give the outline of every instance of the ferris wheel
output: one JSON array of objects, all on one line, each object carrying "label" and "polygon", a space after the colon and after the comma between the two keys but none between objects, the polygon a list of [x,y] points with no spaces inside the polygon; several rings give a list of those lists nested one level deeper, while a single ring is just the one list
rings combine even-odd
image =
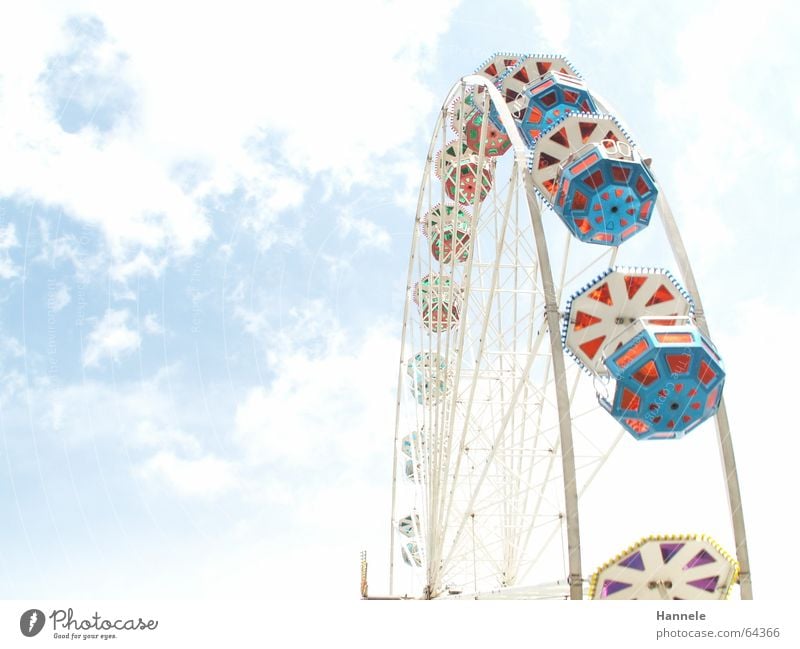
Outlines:
[{"label": "ferris wheel", "polygon": [[[674,218],[651,165],[607,102],[589,88],[569,61],[558,55],[497,54],[452,87],[438,116],[424,168],[409,259],[397,393],[389,581],[390,593],[411,591],[417,597],[642,598],[725,598],[738,582],[742,598],[751,598],[749,565],[738,482],[724,401],[725,365],[709,334],[696,283]],[[713,435],[711,421],[716,422],[735,545],[732,556],[710,537],[680,529],[666,536],[642,529],[643,540],[619,539],[623,551],[592,573],[583,567],[579,504],[590,489],[603,489],[603,468],[620,445],[679,445],[686,434]],[[654,245],[670,254],[669,264],[656,263],[648,256]]]}]

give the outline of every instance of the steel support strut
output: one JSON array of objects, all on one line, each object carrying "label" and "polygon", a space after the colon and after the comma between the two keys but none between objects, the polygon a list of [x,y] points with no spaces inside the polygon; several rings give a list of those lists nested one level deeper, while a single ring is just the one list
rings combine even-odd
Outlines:
[{"label": "steel support strut", "polygon": [[[739,581],[741,598],[749,601],[753,598],[749,559],[739,483],[725,402],[722,398],[715,418],[719,447],[724,470],[730,511],[736,548],[736,555],[740,566]],[[663,192],[659,191],[657,204],[664,228],[687,289],[691,294],[695,304],[695,320],[699,329],[705,336],[710,337],[700,296],[687,253],[673,215]]]},{"label": "steel support strut", "polygon": [[560,338],[560,317],[547,246],[542,223],[541,212],[534,189],[533,180],[529,173],[523,172],[527,200],[534,232],[538,261],[545,301],[545,316],[550,338],[554,382],[556,391],[564,487],[567,533],[570,599],[580,600],[583,596],[577,488],[569,393],[566,380],[566,371],[563,351]]}]

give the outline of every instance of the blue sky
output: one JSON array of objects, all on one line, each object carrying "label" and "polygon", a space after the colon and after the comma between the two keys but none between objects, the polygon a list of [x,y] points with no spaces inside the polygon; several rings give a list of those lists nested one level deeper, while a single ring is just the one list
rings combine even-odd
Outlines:
[{"label": "blue sky", "polygon": [[[99,2],[34,3],[0,20],[0,526],[0,597],[160,597],[357,596],[358,551],[368,547],[379,590],[388,524],[394,389],[407,260],[418,185],[435,116],[450,86],[496,51],[563,53],[620,113],[666,189],[696,269],[714,339],[728,363],[727,392],[748,523],[756,594],[772,598],[795,596],[780,575],[773,548],[798,531],[796,521],[776,513],[771,499],[790,490],[797,449],[791,408],[798,349],[781,344],[800,323],[793,287],[800,279],[794,258],[800,227],[792,212],[800,96],[796,89],[798,12],[787,2],[764,2],[756,15],[722,2],[500,2],[467,2],[363,2],[287,4],[280,19],[236,2],[126,8]],[[588,549],[588,565],[608,558]],[[601,493],[587,507],[603,507]]]}]

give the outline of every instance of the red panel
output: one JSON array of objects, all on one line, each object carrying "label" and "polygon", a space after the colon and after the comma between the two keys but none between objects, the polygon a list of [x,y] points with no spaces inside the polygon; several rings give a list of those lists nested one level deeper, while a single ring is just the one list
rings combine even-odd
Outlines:
[{"label": "red panel", "polygon": [[626,167],[611,166],[611,174],[614,181],[627,184],[631,172],[631,168]]},{"label": "red panel", "polygon": [[636,181],[635,188],[640,197],[643,197],[652,190],[650,187],[643,178],[644,177],[639,176]]},{"label": "red panel", "polygon": [[541,152],[539,159],[538,165],[538,169],[542,169],[553,165],[559,162],[559,159],[549,155],[545,152]]},{"label": "red panel", "polygon": [[653,360],[646,363],[635,372],[631,377],[644,386],[648,386],[659,378],[658,370]]},{"label": "red panel", "polygon": [[576,92],[568,90],[564,90],[564,96],[566,101],[573,104],[577,102],[579,98],[579,94]]},{"label": "red panel", "polygon": [[517,73],[513,75],[514,78],[519,80],[525,83],[529,83],[529,77],[526,69],[523,65]]},{"label": "red panel", "polygon": [[583,143],[587,143],[597,126],[597,123],[591,122],[579,122],[579,126]]},{"label": "red panel", "polygon": [[551,140],[565,147],[569,148],[569,142],[568,137],[564,128],[561,128],[550,136]]},{"label": "red panel", "polygon": [[494,63],[492,63],[485,69],[485,73],[486,73],[492,76],[497,76],[497,69]]},{"label": "red panel", "polygon": [[663,283],[654,293],[646,304],[648,307],[675,299],[674,295],[670,291]]},{"label": "red panel", "polygon": [[595,235],[592,239],[599,242],[613,242],[613,234],[602,232],[604,233],[599,233]]},{"label": "red panel", "polygon": [[537,62],[536,64],[540,75],[543,75],[547,73],[547,72],[550,68],[552,64],[549,62]]},{"label": "red panel", "polygon": [[[666,361],[672,374],[677,375],[688,373],[690,367],[691,357],[689,354],[670,354],[666,356]],[[676,385],[676,391],[678,391]]]},{"label": "red panel", "polygon": [[709,366],[704,360],[701,360],[698,375],[699,380],[705,385],[711,382],[717,375]]},{"label": "red panel", "polygon": [[719,388],[715,388],[709,395],[706,404],[706,408],[709,409],[713,408],[716,404],[719,390]]},{"label": "red panel", "polygon": [[637,394],[627,388],[623,388],[623,392],[620,403],[621,410],[634,411],[638,411],[641,404],[641,399]]},{"label": "red panel", "polygon": [[588,293],[588,297],[590,298],[606,304],[607,305],[613,305],[611,294],[607,282],[604,282],[603,284],[596,288],[592,290]]},{"label": "red panel", "polygon": [[579,191],[576,190],[573,197],[572,204],[572,209],[576,211],[580,211],[585,210],[588,204],[588,198],[583,194]]},{"label": "red panel", "polygon": [[590,222],[586,219],[575,219],[574,221],[577,227],[583,234],[587,234],[592,228]]},{"label": "red panel", "polygon": [[594,189],[596,189],[604,184],[604,180],[601,168],[596,170],[592,173],[586,177],[583,181],[586,185]]},{"label": "red panel", "polygon": [[642,286],[647,280],[647,277],[641,276],[635,276],[625,275],[624,280],[627,292],[628,298],[632,299]]},{"label": "red panel", "polygon": [[582,344],[579,347],[589,359],[593,359],[597,353],[599,349],[606,337],[607,336],[600,336],[600,337],[593,339]]},{"label": "red panel", "polygon": [[576,314],[574,331],[578,331],[593,325],[601,321],[603,319],[592,315],[579,310]]},{"label": "red panel", "polygon": [[549,108],[557,103],[557,96],[555,90],[548,93],[539,97],[539,101],[545,106]]}]

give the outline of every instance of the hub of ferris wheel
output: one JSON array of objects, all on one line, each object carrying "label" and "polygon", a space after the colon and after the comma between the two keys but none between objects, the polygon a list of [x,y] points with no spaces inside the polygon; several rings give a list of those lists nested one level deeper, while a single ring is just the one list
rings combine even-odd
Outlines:
[{"label": "hub of ferris wheel", "polygon": [[[569,297],[563,312],[561,339],[564,351],[594,380],[599,405],[637,441],[678,440],[718,412],[725,379],[722,357],[694,318],[694,299],[667,269],[612,267]],[[660,191],[649,165],[620,121],[606,112],[569,61],[560,56],[496,54],[475,71],[497,89],[527,150],[526,165],[539,199],[554,212],[579,245],[617,248],[648,228]],[[416,279],[412,296],[422,327],[430,337],[449,335],[460,326],[466,306],[463,288],[454,277],[455,268],[470,264],[477,211],[495,189],[497,163],[512,147],[512,137],[485,87],[467,86],[449,108],[449,122],[457,137],[437,151],[432,167],[445,199],[420,216],[420,228],[433,259],[451,272],[431,272]],[[727,597],[738,574],[738,564],[713,541],[692,536],[648,538],[608,563],[592,577],[589,597],[611,599],[638,597],[691,598]],[[409,391],[420,408],[431,407],[449,397],[453,384],[453,358],[435,344],[408,357],[405,371]],[[424,522],[415,510],[395,521],[403,561],[414,569],[425,566]],[[410,482],[422,485],[426,458],[426,432],[420,429],[402,438],[403,473]],[[667,564],[679,550],[682,571],[657,579],[647,563],[667,575]]]}]

